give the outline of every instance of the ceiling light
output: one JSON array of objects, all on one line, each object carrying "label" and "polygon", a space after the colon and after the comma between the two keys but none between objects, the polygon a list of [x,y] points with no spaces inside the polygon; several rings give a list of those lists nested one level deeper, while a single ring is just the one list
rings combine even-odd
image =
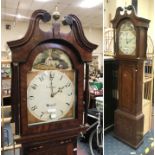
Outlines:
[{"label": "ceiling light", "polygon": [[20,14],[14,15],[16,14],[3,13],[2,14],[4,15],[18,18],[19,19],[31,19],[28,17],[24,16]]},{"label": "ceiling light", "polygon": [[102,2],[103,4],[103,0],[83,0],[80,4],[79,6],[83,8],[91,8],[101,4]]},{"label": "ceiling light", "polygon": [[47,2],[52,0],[36,0],[34,1],[43,2]]},{"label": "ceiling light", "polygon": [[21,17],[23,16],[19,14],[18,13],[16,17],[19,19],[23,18]]},{"label": "ceiling light", "polygon": [[29,19],[29,17],[24,16],[20,14],[18,14],[14,16],[18,19]]}]

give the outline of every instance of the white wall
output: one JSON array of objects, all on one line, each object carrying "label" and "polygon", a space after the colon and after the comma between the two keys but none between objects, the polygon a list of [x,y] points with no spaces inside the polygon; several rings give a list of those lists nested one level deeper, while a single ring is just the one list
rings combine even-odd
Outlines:
[{"label": "white wall", "polygon": [[94,55],[98,56],[99,60],[99,68],[100,70],[103,65],[103,34],[102,29],[87,28],[84,28],[85,36],[86,34],[87,39],[93,43],[97,44],[98,45],[97,49],[93,52],[93,56]]},{"label": "white wall", "polygon": [[114,18],[115,14],[116,6],[116,0],[111,0],[107,1],[105,0],[104,3],[104,18],[103,25],[104,23],[104,28],[108,28],[112,27],[111,22],[110,21]]},{"label": "white wall", "polygon": [[[6,51],[7,45],[6,47],[6,42],[9,41],[16,40],[22,38],[25,34],[27,30],[28,26],[28,22],[17,22],[15,26],[12,25],[12,23],[6,21],[2,21],[1,25],[1,51]],[[103,44],[102,38],[103,40],[102,33],[102,29],[92,28],[84,28],[84,32],[86,37],[89,41],[98,45],[98,47],[93,53],[93,55],[99,55],[99,62],[100,66],[99,66],[101,69],[102,60],[103,52],[102,48]],[[46,31],[50,30],[51,26],[51,24],[41,24],[41,28]],[[11,30],[6,30],[5,27],[6,24],[11,24],[12,26]],[[68,32],[71,30],[67,27],[62,27],[62,32]]]},{"label": "white wall", "polygon": [[126,6],[131,5],[131,0],[105,0],[104,3],[104,27],[107,28],[112,27],[111,23],[110,22],[114,17],[115,16],[116,8],[121,6],[122,7]]},{"label": "white wall", "polygon": [[154,33],[154,0],[144,1],[146,0],[138,0],[138,16],[146,18],[150,20],[151,20],[150,23],[148,31],[148,33],[152,38],[155,42]]},{"label": "white wall", "polygon": [[131,5],[132,1],[130,0],[116,0],[116,7],[121,7],[119,6],[124,7],[130,5]]}]

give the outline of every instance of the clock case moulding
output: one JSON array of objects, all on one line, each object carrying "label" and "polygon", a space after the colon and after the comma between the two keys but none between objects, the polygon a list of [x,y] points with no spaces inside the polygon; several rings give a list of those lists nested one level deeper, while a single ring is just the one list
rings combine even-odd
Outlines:
[{"label": "clock case moulding", "polygon": [[[70,25],[71,32],[65,33],[60,32],[60,25],[57,21],[53,22],[51,31],[46,32],[42,31],[39,27],[40,20],[47,22],[51,20],[51,15],[47,11],[43,10],[37,10],[32,14],[27,32],[23,38],[15,41],[8,42],[8,46],[10,47],[12,54],[12,64],[11,62],[12,70],[12,90],[11,88],[12,103],[13,121],[15,121],[16,134],[20,136],[16,138],[16,142],[28,145],[37,143],[37,141],[41,141],[58,140],[67,137],[73,138],[78,136],[81,131],[85,131],[87,122],[86,118],[87,112],[87,106],[89,99],[89,89],[88,85],[89,75],[89,65],[88,63],[92,61],[92,51],[97,48],[97,45],[89,42],[86,38],[84,34],[80,20],[75,15],[71,14],[64,17],[63,25]],[[77,73],[77,99],[75,119],[71,120],[56,122],[48,123],[40,125],[28,127],[27,110],[26,102],[27,104],[26,93],[27,88],[26,83],[26,78],[25,74],[22,70],[23,66],[27,63],[32,66],[34,58],[42,51],[49,48],[56,48],[64,51],[68,55],[72,62],[73,66]],[[85,117],[83,117],[83,112],[85,112]],[[84,71],[85,73],[85,81],[84,78]],[[83,66],[86,64],[86,67]]]}]

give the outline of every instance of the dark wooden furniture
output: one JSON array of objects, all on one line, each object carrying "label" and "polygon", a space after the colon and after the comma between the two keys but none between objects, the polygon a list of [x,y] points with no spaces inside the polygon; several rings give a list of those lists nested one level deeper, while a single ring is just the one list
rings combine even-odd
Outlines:
[{"label": "dark wooden furniture", "polygon": [[[12,106],[13,118],[15,122],[16,132],[19,136],[15,139],[17,143],[22,143],[22,154],[27,155],[76,155],[76,140],[78,135],[81,131],[85,131],[86,127],[87,106],[87,102],[89,98],[88,80],[89,76],[89,67],[88,62],[92,61],[92,51],[98,46],[91,43],[86,39],[79,19],[74,15],[69,15],[65,17],[63,24],[69,25],[72,30],[68,33],[64,33],[60,32],[60,25],[58,21],[54,22],[51,30],[47,32],[43,32],[39,27],[40,19],[44,22],[50,21],[51,17],[49,13],[44,10],[36,10],[32,15],[30,21],[28,30],[26,34],[22,39],[14,41],[8,42],[10,48],[12,53],[12,88],[11,92],[12,100]],[[75,110],[74,108],[75,113],[73,118],[56,121],[49,121],[45,122],[41,121],[35,124],[35,123],[30,124],[29,119],[33,117],[29,114],[28,104],[29,98],[34,96],[27,96],[28,90],[28,83],[27,85],[28,78],[27,74],[31,71],[35,58],[40,54],[47,50],[53,50],[51,49],[63,51],[65,55],[67,55],[72,64],[72,66],[76,73],[75,76],[75,83],[73,84],[75,88],[75,93],[76,99],[74,104]],[[44,98],[45,103],[48,98]],[[36,108],[32,109],[36,111]],[[84,85],[84,80],[85,82],[85,88]],[[84,64],[86,66],[84,69]],[[84,72],[86,73],[84,77]],[[57,91],[60,93],[62,91]]]},{"label": "dark wooden furniture", "polygon": [[[143,142],[143,126],[144,116],[142,112],[142,96],[143,74],[143,63],[146,56],[147,40],[147,32],[149,25],[149,20],[142,18],[136,16],[134,8],[131,6],[129,6],[124,9],[120,7],[116,10],[116,14],[114,19],[112,21],[113,26],[114,30],[114,41],[115,57],[119,63],[118,83],[119,91],[119,102],[117,110],[115,112],[115,136],[119,139],[133,147],[136,148]],[[121,42],[121,33],[124,33],[125,38],[122,38]],[[123,25],[125,30],[126,31],[122,32]],[[125,28],[125,24],[127,25],[128,29]],[[127,38],[130,33],[130,39]],[[122,42],[123,44],[119,43]]]},{"label": "dark wooden furniture", "polygon": [[117,62],[114,58],[110,58],[105,56],[104,59],[104,130],[106,131],[112,129],[114,124],[114,111],[116,110],[118,99],[118,83],[117,85],[118,77],[118,66]]}]

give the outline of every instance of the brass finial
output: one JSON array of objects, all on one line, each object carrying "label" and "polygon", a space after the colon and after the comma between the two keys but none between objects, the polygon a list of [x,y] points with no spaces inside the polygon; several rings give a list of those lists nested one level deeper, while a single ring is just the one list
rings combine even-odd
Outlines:
[{"label": "brass finial", "polygon": [[52,16],[54,20],[58,20],[60,17],[60,12],[58,11],[58,7],[56,6],[55,10],[52,15]]}]

